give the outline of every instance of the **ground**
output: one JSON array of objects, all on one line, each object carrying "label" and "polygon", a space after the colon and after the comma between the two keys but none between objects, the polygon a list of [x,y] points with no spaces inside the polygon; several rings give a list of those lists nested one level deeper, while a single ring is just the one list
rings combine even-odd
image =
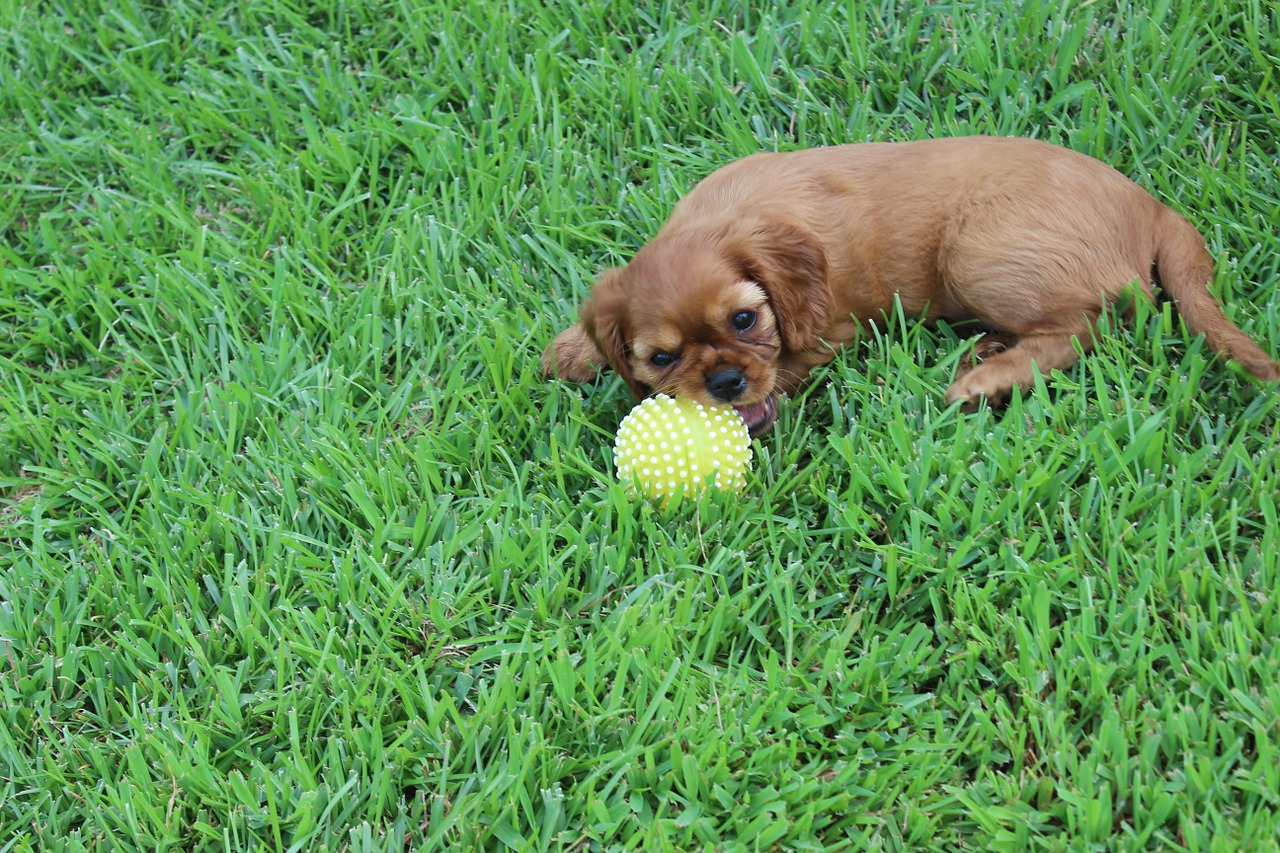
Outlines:
[{"label": "ground", "polygon": [[536,359],[604,267],[627,259],[692,183],[728,160],[757,150],[981,132],[1044,138],[1104,159],[1184,214],[1206,234],[1229,315],[1273,353],[1280,352],[1278,12],[1267,4],[773,4],[578,3],[192,1],[6,4],[0,12],[0,850],[1274,850],[1280,830],[1280,523],[1280,394],[1214,359],[1167,305],[1138,304],[1080,364],[1049,376],[1002,412],[945,410],[939,398],[965,353],[962,335],[896,319],[834,362],[755,447],[755,469],[744,494],[661,510],[629,498],[614,476],[610,440],[632,401],[613,376],[586,387],[542,380]]}]

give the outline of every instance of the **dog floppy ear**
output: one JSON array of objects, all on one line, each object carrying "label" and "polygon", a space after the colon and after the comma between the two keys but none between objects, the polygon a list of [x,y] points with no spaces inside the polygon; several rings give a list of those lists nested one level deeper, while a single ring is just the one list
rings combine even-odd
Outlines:
[{"label": "dog floppy ear", "polygon": [[621,268],[607,270],[601,275],[593,287],[591,294],[581,307],[579,313],[580,323],[588,338],[595,344],[611,366],[627,383],[638,400],[646,395],[646,389],[636,380],[631,365],[631,351],[628,343],[627,320],[627,298],[621,283]]},{"label": "dog floppy ear", "polygon": [[784,344],[791,351],[802,351],[815,347],[833,319],[834,301],[828,282],[828,261],[822,246],[810,233],[794,224],[769,220],[760,220],[747,223],[730,238],[732,256],[744,275],[764,288],[779,323]]}]

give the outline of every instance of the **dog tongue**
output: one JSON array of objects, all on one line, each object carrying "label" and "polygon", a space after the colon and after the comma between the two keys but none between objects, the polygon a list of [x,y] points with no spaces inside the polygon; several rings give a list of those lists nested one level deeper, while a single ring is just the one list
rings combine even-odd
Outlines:
[{"label": "dog tongue", "polygon": [[774,399],[770,397],[746,406],[734,407],[736,411],[749,427],[753,427],[761,423],[769,417]]}]

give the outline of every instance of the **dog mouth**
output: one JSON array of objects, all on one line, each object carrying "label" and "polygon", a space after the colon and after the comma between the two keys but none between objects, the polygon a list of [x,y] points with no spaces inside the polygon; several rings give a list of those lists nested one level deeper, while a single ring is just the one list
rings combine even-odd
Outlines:
[{"label": "dog mouth", "polygon": [[773,423],[777,416],[777,393],[772,393],[763,399],[754,403],[743,406],[734,406],[735,410],[747,425],[749,433],[752,437],[757,437],[766,431]]}]

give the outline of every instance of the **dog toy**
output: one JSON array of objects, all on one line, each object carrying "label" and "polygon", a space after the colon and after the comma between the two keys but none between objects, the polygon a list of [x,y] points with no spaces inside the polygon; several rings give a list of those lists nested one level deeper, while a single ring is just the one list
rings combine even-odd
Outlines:
[{"label": "dog toy", "polygon": [[628,490],[659,499],[663,504],[674,495],[699,493],[710,484],[717,488],[737,492],[744,488],[752,456],[746,424],[731,406],[707,406],[691,400],[659,394],[637,404],[620,424],[615,440],[615,463],[618,475]]}]

